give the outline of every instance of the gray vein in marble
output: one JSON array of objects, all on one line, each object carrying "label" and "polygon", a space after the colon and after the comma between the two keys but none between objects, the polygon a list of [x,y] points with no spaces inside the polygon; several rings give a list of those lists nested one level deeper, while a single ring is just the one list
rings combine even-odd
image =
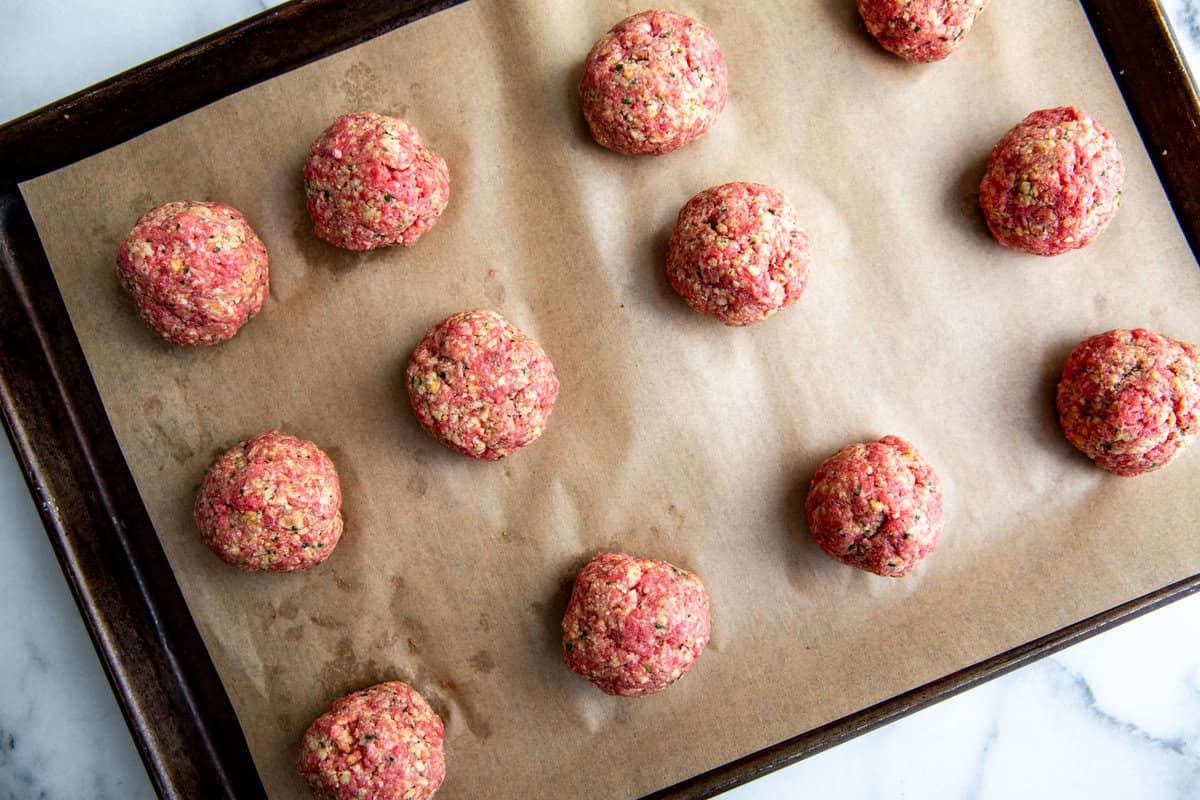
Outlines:
[{"label": "gray vein in marble", "polygon": [[1066,679],[1069,688],[1074,690],[1088,714],[1114,732],[1155,748],[1167,751],[1189,762],[1192,766],[1194,782],[1200,785],[1200,755],[1190,749],[1185,740],[1174,738],[1169,739],[1155,736],[1134,723],[1116,717],[1101,708],[1086,677],[1054,659],[1050,659],[1045,662],[1047,670],[1054,672],[1061,679]]},{"label": "gray vein in marble", "polygon": [[39,787],[33,771],[28,763],[23,761],[24,755],[23,751],[19,750],[15,734],[11,732],[10,724],[6,718],[0,716],[0,800],[46,800],[49,796],[47,790]]},{"label": "gray vein in marble", "polygon": [[[13,727],[5,716],[0,716],[0,800],[83,800],[83,796],[70,798],[54,792],[54,786],[61,777],[57,771],[61,767],[47,763],[45,752],[28,753],[23,745],[23,739],[13,732]],[[117,800],[121,795],[114,792],[109,774],[96,769],[89,776],[95,783],[88,789],[87,800]]]},{"label": "gray vein in marble", "polygon": [[1003,702],[1003,694],[996,694],[992,704],[988,728],[983,741],[980,746],[976,767],[973,771],[973,778],[971,784],[964,789],[963,800],[976,800],[982,796],[988,773],[987,767],[992,754],[993,748],[1000,736],[1001,707]]},{"label": "gray vein in marble", "polygon": [[1200,45],[1200,9],[1194,0],[1186,0],[1179,5],[1177,18],[1183,24],[1174,26],[1177,33],[1188,38],[1193,45]]}]

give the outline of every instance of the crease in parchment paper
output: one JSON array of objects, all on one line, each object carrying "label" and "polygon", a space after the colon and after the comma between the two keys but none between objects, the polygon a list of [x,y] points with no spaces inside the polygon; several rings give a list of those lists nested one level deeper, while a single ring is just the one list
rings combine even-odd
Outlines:
[{"label": "crease in parchment paper", "polygon": [[[634,797],[867,706],[1200,570],[1194,542],[1200,452],[1150,476],[1124,481],[1097,470],[1062,439],[1053,411],[1053,388],[1067,351],[1082,338],[1108,328],[1141,326],[1200,341],[1200,277],[1081,9],[1073,0],[995,1],[956,54],[942,63],[913,67],[881,51],[862,30],[850,1],[673,4],[713,28],[728,59],[730,101],[709,136],[663,158],[618,157],[589,141],[574,91],[594,40],[639,5],[627,2],[475,0],[230,97],[94,157],[21,186],[111,420],[172,566],[233,702],[271,797],[306,796],[293,764],[302,731],[338,694],[390,677],[412,682],[446,718],[449,775],[439,798]],[[263,311],[230,342],[209,349],[171,350],[145,328],[114,280],[115,250],[139,214],[158,202],[215,199],[240,208],[270,249],[272,294]],[[597,551],[621,550],[680,563],[701,574],[713,598],[713,639],[693,671],[666,693],[630,701],[604,696],[561,664],[559,625],[574,572]],[[472,463],[426,437],[407,406],[402,369],[423,332],[452,311],[491,306],[539,341],[553,360],[563,389],[543,438],[497,464]],[[246,575],[219,562],[198,539],[190,517],[195,490],[213,457],[239,439],[274,426],[316,442],[332,455],[344,483],[346,534],[328,562],[301,575]],[[976,188],[992,144],[1032,109],[1064,104],[1082,105],[1114,132],[1129,168],[1122,209],[1111,228],[1086,249],[1049,260],[1011,253],[991,241],[977,209]],[[748,329],[728,329],[689,310],[664,281],[665,244],[680,206],[698,190],[730,180],[762,181],[784,190],[814,242],[811,285],[796,305]],[[357,255],[317,241],[303,207],[301,168],[312,140],[340,113],[366,109],[407,116],[451,167],[451,200],[439,224],[414,247]],[[844,444],[892,433],[908,437],[943,477],[946,527],[939,547],[905,580],[882,580],[831,561],[810,542],[802,516],[803,499],[814,467]]]}]

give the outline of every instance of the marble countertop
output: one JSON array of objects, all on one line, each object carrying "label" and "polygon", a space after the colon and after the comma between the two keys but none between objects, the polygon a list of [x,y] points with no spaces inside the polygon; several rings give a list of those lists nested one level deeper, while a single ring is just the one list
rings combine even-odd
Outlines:
[{"label": "marble countertop", "polygon": [[[775,798],[1133,798],[1151,800],[1200,797],[1200,621],[1200,596],[1182,601],[725,795],[732,800],[767,800]],[[0,530],[6,555],[0,565],[0,737],[0,800],[141,799],[154,795],[9,448],[0,445]],[[6,76],[0,99],[0,120],[9,119],[275,4],[266,0],[0,0],[0,73]],[[1190,63],[1200,66],[1200,0],[1163,0]]]}]

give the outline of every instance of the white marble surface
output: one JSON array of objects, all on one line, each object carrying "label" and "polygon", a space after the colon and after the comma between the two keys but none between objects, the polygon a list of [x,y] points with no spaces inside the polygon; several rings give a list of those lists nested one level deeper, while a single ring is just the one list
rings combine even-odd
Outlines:
[{"label": "white marble surface", "polygon": [[[913,716],[729,793],[730,800],[771,800],[786,798],[1111,798],[1157,800],[1200,797],[1200,619],[1199,597],[1178,603]],[[0,529],[5,555],[0,566],[0,800],[148,799],[154,796],[8,447],[0,444]],[[0,119],[8,119],[275,4],[262,0],[0,0]],[[1200,68],[1200,0],[1164,0],[1191,63]]]}]

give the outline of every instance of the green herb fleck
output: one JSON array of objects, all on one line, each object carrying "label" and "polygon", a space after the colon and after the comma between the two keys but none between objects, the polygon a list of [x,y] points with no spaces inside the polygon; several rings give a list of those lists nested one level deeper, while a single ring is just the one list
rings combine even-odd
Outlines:
[{"label": "green herb fleck", "polygon": [[218,253],[222,251],[220,246],[214,246],[213,251],[214,253]]},{"label": "green herb fleck", "polygon": [[184,265],[183,270],[183,274],[187,276],[190,272],[190,266],[188,265]]},{"label": "green herb fleck", "polygon": [[573,643],[569,642],[565,642],[565,648],[567,652],[569,652],[573,651],[574,647]]},{"label": "green herb fleck", "polygon": [[384,197],[385,201],[389,203],[393,202],[395,198],[391,195],[385,193]]},{"label": "green herb fleck", "polygon": [[914,25],[913,27],[913,31],[918,33],[921,31],[921,27],[918,25]]},{"label": "green herb fleck", "polygon": [[614,70],[617,72],[623,72],[624,67],[624,63],[618,63],[614,66]]},{"label": "green herb fleck", "polygon": [[632,100],[628,98],[621,98],[621,103],[625,105],[632,105]]}]

